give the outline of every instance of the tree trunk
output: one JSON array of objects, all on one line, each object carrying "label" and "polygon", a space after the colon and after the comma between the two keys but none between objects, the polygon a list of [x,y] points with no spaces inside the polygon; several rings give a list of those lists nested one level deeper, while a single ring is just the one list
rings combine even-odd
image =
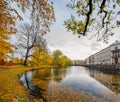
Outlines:
[{"label": "tree trunk", "polygon": [[25,66],[27,66],[27,57],[26,57],[23,64]]},{"label": "tree trunk", "polygon": [[28,48],[25,56],[24,64],[22,65],[27,66],[28,54],[29,54],[29,50]]}]

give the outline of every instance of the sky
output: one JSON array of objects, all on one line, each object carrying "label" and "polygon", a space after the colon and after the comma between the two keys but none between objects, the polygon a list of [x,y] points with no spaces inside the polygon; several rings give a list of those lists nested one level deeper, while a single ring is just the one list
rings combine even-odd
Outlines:
[{"label": "sky", "polygon": [[[118,28],[116,28],[113,32],[115,33],[114,36],[110,37],[108,41],[108,44],[106,44],[101,41],[102,42],[98,42],[97,43],[96,38],[91,38],[93,39],[89,40],[90,36],[85,36],[81,36],[79,39],[77,35],[72,34],[72,32],[67,32],[67,30],[64,25],[64,21],[70,18],[71,13],[72,11],[67,8],[66,9],[66,5],[69,0],[55,0],[54,2],[54,6],[56,21],[51,27],[51,31],[45,35],[45,40],[46,38],[48,45],[48,49],[49,47],[50,51],[53,51],[57,49],[61,50],[62,52],[70,58],[74,60],[80,59],[83,60],[87,58],[89,56],[99,51],[108,46],[114,42],[116,41],[114,40],[119,40],[120,38],[120,33],[119,35],[120,29]],[[90,32],[90,35],[91,35],[92,32]]]},{"label": "sky", "polygon": [[[48,47],[51,53],[52,52],[55,50],[61,50],[63,53],[64,54],[73,60],[84,60],[91,55],[94,54],[99,51],[103,49],[111,44],[116,40],[120,40],[120,28],[115,28],[113,32],[115,33],[114,36],[110,37],[108,41],[108,44],[103,43],[103,41],[99,42],[98,43],[96,37],[95,37],[90,40],[89,41],[90,36],[95,32],[89,32],[88,36],[81,36],[79,39],[77,35],[72,34],[72,32],[68,32],[64,25],[64,21],[70,18],[72,12],[72,14],[74,14],[73,11],[67,8],[66,5],[70,0],[54,0],[54,6],[56,21],[50,28],[51,31],[47,33],[44,37],[46,39]],[[22,15],[24,21],[22,22],[30,22],[29,18],[27,13],[23,15],[21,11],[19,11],[20,15]],[[15,4],[13,4],[16,9],[17,7],[17,5]],[[17,27],[19,25],[18,23]]]}]

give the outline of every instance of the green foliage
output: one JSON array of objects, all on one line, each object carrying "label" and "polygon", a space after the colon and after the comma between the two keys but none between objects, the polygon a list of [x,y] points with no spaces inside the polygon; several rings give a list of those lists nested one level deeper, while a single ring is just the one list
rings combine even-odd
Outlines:
[{"label": "green foliage", "polygon": [[63,53],[59,50],[55,50],[52,55],[53,55],[54,60],[55,59],[58,59],[62,54]]},{"label": "green foliage", "polygon": [[120,0],[115,1],[119,4],[120,4]]},{"label": "green foliage", "polygon": [[61,51],[59,50],[55,50],[52,55],[53,57],[53,61],[52,62],[55,67],[64,67],[72,65],[72,62],[67,56],[63,55]]},{"label": "green foliage", "polygon": [[68,29],[69,32],[70,30],[74,32],[72,33],[75,34],[77,33],[78,34],[82,32],[83,32],[84,28],[84,22],[80,21],[76,21],[74,16],[71,16],[71,19],[68,20],[63,23],[65,24],[67,29]]},{"label": "green foliage", "polygon": [[60,50],[56,50],[52,53],[53,59],[53,61],[52,62],[54,66],[59,66],[60,65],[59,60],[59,59],[62,55],[62,52]]},{"label": "green foliage", "polygon": [[62,56],[60,59],[60,66],[63,67],[69,66],[72,65],[72,61],[68,58],[66,57],[68,56]]}]

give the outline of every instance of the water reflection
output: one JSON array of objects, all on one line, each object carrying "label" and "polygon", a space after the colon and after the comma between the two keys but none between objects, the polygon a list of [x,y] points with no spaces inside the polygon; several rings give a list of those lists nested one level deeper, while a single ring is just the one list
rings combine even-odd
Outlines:
[{"label": "water reflection", "polygon": [[[30,72],[25,72],[20,78],[20,80],[24,86],[28,89],[31,89],[32,88],[32,84],[31,80],[33,76],[33,75],[32,71],[28,71]],[[28,84],[31,83],[30,85]]]},{"label": "water reflection", "polygon": [[[69,93],[69,89],[66,88],[69,87],[78,91],[81,91],[88,92],[97,97],[99,97],[103,98],[108,102],[119,102],[120,96],[120,76],[117,74],[113,74],[108,72],[108,73],[101,71],[93,69],[89,69],[84,67],[78,66],[71,66],[73,67],[63,68],[48,68],[44,69],[36,70],[32,72],[30,71],[28,76],[26,75],[23,76],[25,77],[27,76],[31,81],[31,78],[36,79],[39,86],[39,87],[45,90],[46,90],[45,94],[47,93],[48,96],[52,95],[53,93],[51,93],[53,87],[55,87],[57,88],[53,90],[55,94],[56,90],[60,93],[63,94],[65,93],[69,95],[67,96],[70,96],[71,90]],[[61,85],[63,89],[63,87],[66,87],[62,90],[66,91],[65,88],[67,89],[68,93],[66,92],[60,91],[61,89]],[[32,86],[24,85],[28,88]],[[80,92],[75,94],[80,94]],[[25,83],[29,83],[29,80],[28,82]],[[29,77],[30,75],[30,79]],[[56,94],[58,94],[57,92]],[[51,100],[50,102],[52,102]],[[57,102],[56,100],[55,102]],[[103,100],[102,102],[104,102]],[[73,94],[72,95],[73,97]]]},{"label": "water reflection", "polygon": [[96,72],[95,70],[90,71],[93,72],[89,75],[92,77],[108,88],[114,92],[114,93],[119,94],[120,92],[120,75],[118,73],[104,72],[99,72],[101,71]]},{"label": "water reflection", "polygon": [[[25,72],[20,78],[21,83],[28,89],[32,92],[30,93],[29,98],[32,100],[30,101],[34,101],[35,96],[36,98],[40,98],[43,99],[44,102],[46,102],[46,98],[45,100],[43,96],[42,97],[42,92],[45,90],[43,90],[37,86],[33,84],[32,80],[34,73],[36,76],[36,71],[37,73],[38,71],[39,70],[33,71],[33,70],[26,72],[25,70]],[[38,73],[37,74],[40,75]]]}]

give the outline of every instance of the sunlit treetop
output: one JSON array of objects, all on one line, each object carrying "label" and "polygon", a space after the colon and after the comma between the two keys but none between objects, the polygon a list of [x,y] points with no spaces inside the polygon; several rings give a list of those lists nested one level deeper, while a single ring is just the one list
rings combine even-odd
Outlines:
[{"label": "sunlit treetop", "polygon": [[[72,31],[75,34],[82,35],[86,36],[88,32],[93,31],[93,30],[97,32],[90,37],[92,37],[97,35],[97,39],[98,41],[102,40],[106,42],[107,42],[109,34],[110,35],[112,36],[114,34],[110,31],[118,25],[120,24],[120,23],[119,19],[117,22],[117,16],[119,16],[120,14],[120,0],[71,0],[67,5],[68,8],[73,10],[73,12],[75,12],[73,16],[73,14],[72,14],[70,19],[65,21],[65,25],[68,30],[68,31]],[[77,13],[77,16],[74,15],[76,15]]]}]

